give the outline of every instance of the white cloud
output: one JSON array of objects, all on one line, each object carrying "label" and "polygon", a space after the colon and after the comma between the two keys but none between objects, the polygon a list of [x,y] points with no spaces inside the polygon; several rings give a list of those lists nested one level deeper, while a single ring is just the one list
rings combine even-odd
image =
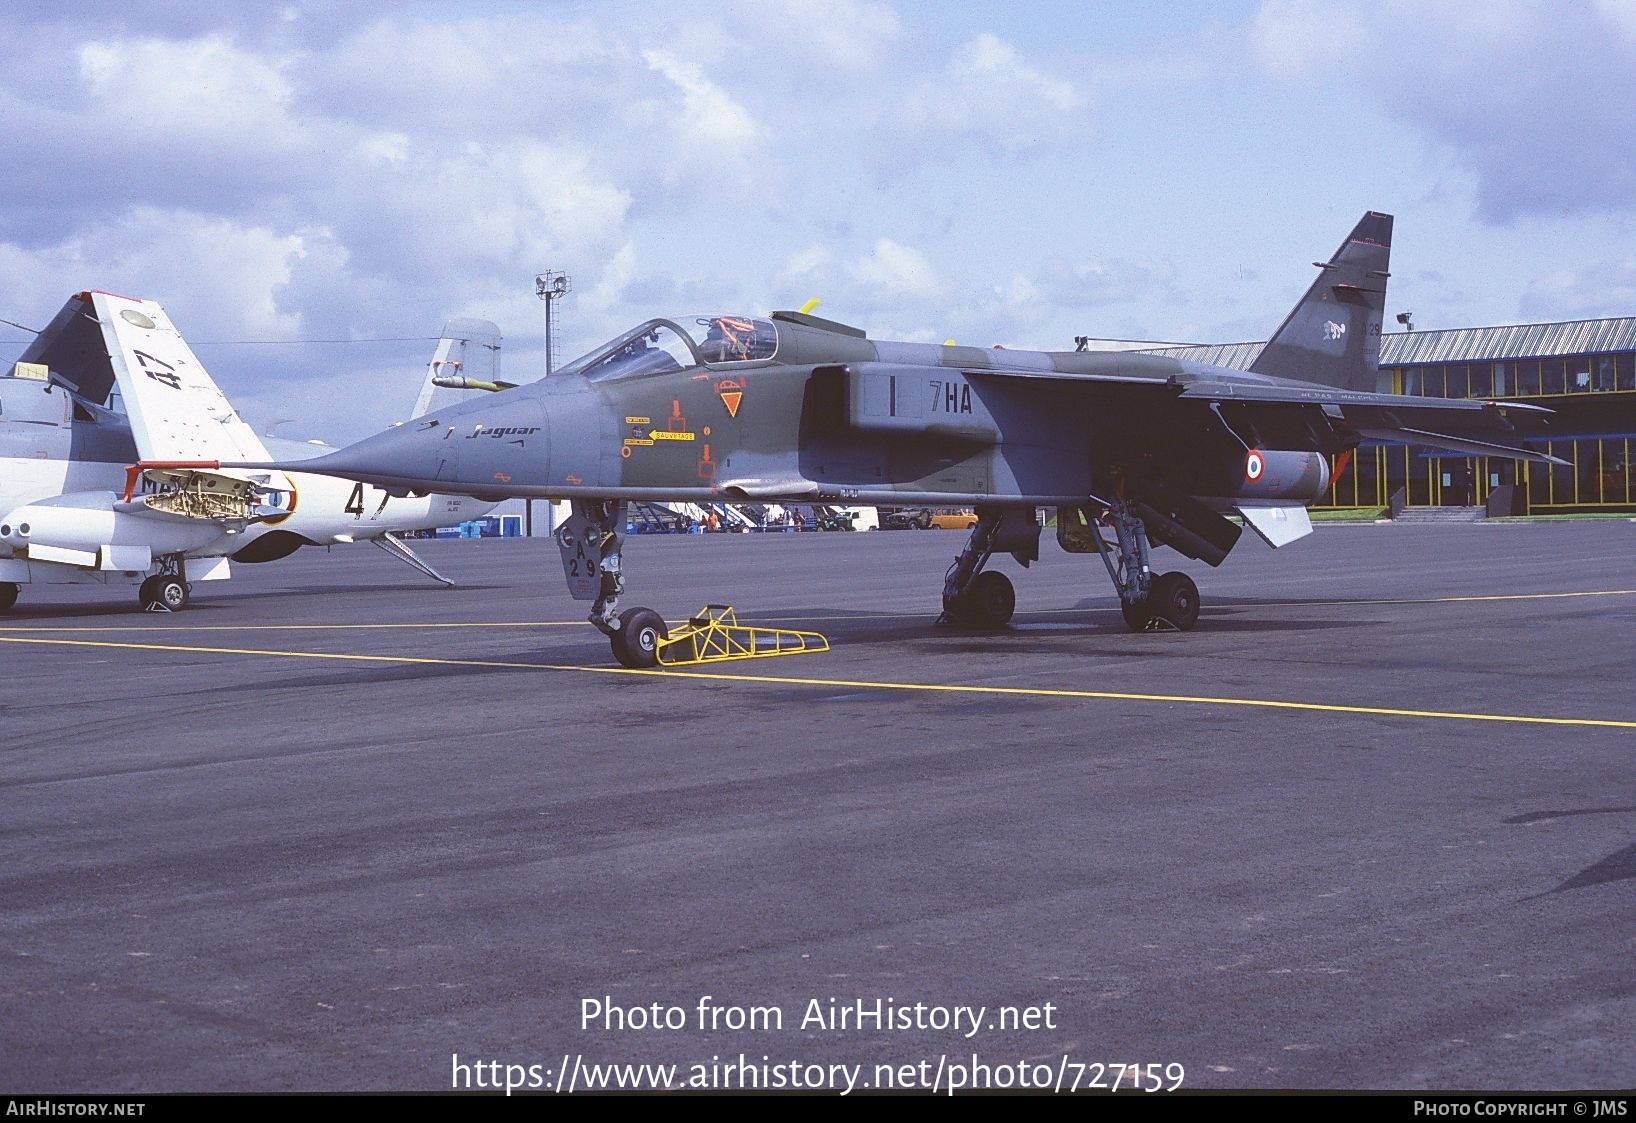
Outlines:
[{"label": "white cloud", "polygon": [[746,155],[745,149],[756,142],[762,130],[745,108],[708,79],[698,66],[660,50],[644,50],[642,55],[648,66],[666,78],[683,96],[682,106],[673,119],[690,143],[711,146],[713,152],[721,158],[739,159]]},{"label": "white cloud", "polygon": [[829,248],[821,245],[813,245],[805,248],[788,257],[776,274],[778,284],[785,288],[825,284],[833,278],[835,269],[835,256]]},{"label": "white cloud", "polygon": [[31,250],[11,243],[0,244],[0,276],[6,277],[5,298],[12,306],[22,305],[41,310],[37,315],[49,316],[72,292],[88,288],[118,291],[188,310],[189,323],[177,322],[185,335],[229,330],[263,338],[293,338],[302,326],[299,314],[280,304],[277,290],[290,279],[295,263],[305,254],[310,240],[322,240],[322,235],[286,234],[216,216],[139,207],[111,222],[52,245]]},{"label": "white cloud", "polygon": [[1362,9],[1332,3],[1327,0],[1268,0],[1258,11],[1252,23],[1250,41],[1258,62],[1270,73],[1285,79],[1302,78],[1315,73],[1320,76],[1348,66],[1348,61],[1369,46],[1370,35],[1364,23],[1366,15],[1371,23],[1382,18],[1379,8]]},{"label": "white cloud", "polygon": [[240,131],[256,135],[289,127],[285,109],[292,91],[277,61],[238,49],[223,35],[211,35],[188,41],[146,40],[88,43],[79,51],[79,73],[93,99],[121,115],[128,132],[165,132],[183,128],[200,137],[218,137]]},{"label": "white cloud", "polygon": [[[1479,5],[1432,5],[1392,0],[1365,9],[1341,0],[1269,0],[1257,11],[1252,32],[1256,58],[1265,72],[1285,80],[1350,81],[1459,161],[1474,177],[1478,212],[1492,221],[1508,221],[1527,214],[1628,210],[1636,205],[1636,117],[1628,109],[1636,100],[1636,20],[1630,4],[1544,5],[1508,0]],[[1337,122],[1337,138],[1349,139],[1342,123]]]},{"label": "white cloud", "polygon": [[1599,15],[1618,32],[1629,40],[1636,41],[1636,0],[1593,0],[1593,5]]},{"label": "white cloud", "polygon": [[414,132],[482,136],[504,131],[555,135],[588,118],[613,126],[631,89],[631,76],[642,69],[635,50],[606,26],[526,14],[436,21],[382,18],[322,50],[306,53],[292,70],[300,76],[306,101],[334,112],[341,106],[350,121]]},{"label": "white cloud", "polygon": [[891,47],[904,37],[903,23],[889,4],[857,0],[830,0],[820,5],[807,0],[757,0],[744,10],[762,34],[773,34],[789,40],[800,50],[808,52],[824,65],[851,71],[873,69],[883,64]]},{"label": "white cloud", "polygon": [[937,297],[945,288],[932,265],[919,251],[884,237],[876,242],[871,252],[849,263],[845,270],[853,280],[870,290],[876,298],[923,300]]},{"label": "white cloud", "polygon": [[1526,321],[1579,319],[1636,314],[1636,258],[1627,257],[1620,260],[1595,263],[1576,268],[1558,269],[1535,278],[1525,289],[1519,302],[1518,317]]},{"label": "white cloud", "polygon": [[904,100],[902,116],[906,131],[920,134],[923,143],[935,146],[953,137],[976,142],[989,148],[1015,154],[1067,136],[1079,125],[1087,101],[1071,82],[1050,75],[1025,61],[1014,46],[985,32],[956,50],[941,74],[921,82]]},{"label": "white cloud", "polygon": [[600,277],[585,293],[580,303],[586,310],[605,316],[619,306],[625,298],[626,291],[638,272],[638,256],[634,244],[628,241],[619,247],[603,268]]}]

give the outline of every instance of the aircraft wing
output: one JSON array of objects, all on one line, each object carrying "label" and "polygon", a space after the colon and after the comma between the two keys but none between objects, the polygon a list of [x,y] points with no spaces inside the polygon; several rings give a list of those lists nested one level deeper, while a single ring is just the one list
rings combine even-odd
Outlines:
[{"label": "aircraft wing", "polygon": [[1034,370],[966,369],[961,372],[972,380],[1046,380],[1083,386],[1087,394],[1144,391],[1152,395],[1154,408],[1182,408],[1234,403],[1275,407],[1304,406],[1319,407],[1333,428],[1361,439],[1391,441],[1470,454],[1504,456],[1543,463],[1564,464],[1559,458],[1506,441],[1519,441],[1520,435],[1506,414],[1540,417],[1552,411],[1526,403],[1500,403],[1471,399],[1448,399],[1372,393],[1254,375],[1207,368],[1205,373],[1190,371],[1167,378],[1145,375],[1085,374]]},{"label": "aircraft wing", "polygon": [[139,458],[144,461],[244,461],[268,459],[266,447],[251,427],[241,418],[157,303],[101,292],[87,293],[100,323],[118,390],[128,416]]}]

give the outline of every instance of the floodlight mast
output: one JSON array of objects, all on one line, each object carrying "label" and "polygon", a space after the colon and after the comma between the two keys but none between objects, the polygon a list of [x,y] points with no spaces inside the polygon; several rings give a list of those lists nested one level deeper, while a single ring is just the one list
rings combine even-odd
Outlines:
[{"label": "floodlight mast", "polygon": [[545,313],[545,352],[544,356],[545,374],[549,377],[555,366],[553,334],[557,319],[556,302],[570,291],[570,277],[563,271],[548,271],[536,277],[536,294],[544,303]]}]

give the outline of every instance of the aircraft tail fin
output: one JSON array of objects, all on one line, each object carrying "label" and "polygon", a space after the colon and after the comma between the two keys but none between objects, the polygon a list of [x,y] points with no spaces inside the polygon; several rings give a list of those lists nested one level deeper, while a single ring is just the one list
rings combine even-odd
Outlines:
[{"label": "aircraft tail fin", "polygon": [[79,300],[93,308],[139,457],[144,460],[266,460],[268,451],[258,435],[239,415],[158,303],[100,291],[81,293]]},{"label": "aircraft tail fin", "polygon": [[[441,408],[474,392],[486,390],[497,384],[500,367],[501,334],[498,326],[486,320],[460,318],[446,322],[409,417],[420,417],[431,408],[435,396]],[[462,382],[470,386],[469,392],[458,389]]]},{"label": "aircraft tail fin", "polygon": [[1393,223],[1392,215],[1367,212],[1328,262],[1315,263],[1322,272],[1262,350],[1250,368],[1252,372],[1351,390],[1376,392],[1378,379],[1379,352]]}]

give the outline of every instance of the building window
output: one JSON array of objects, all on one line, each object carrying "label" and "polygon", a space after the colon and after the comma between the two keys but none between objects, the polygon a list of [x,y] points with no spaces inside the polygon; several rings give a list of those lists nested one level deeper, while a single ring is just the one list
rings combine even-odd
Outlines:
[{"label": "building window", "polygon": [[1468,375],[1469,381],[1466,396],[1471,398],[1486,399],[1493,397],[1493,365],[1486,363],[1470,364]]},{"label": "building window", "polygon": [[1567,370],[1565,360],[1558,358],[1541,360],[1541,395],[1563,395],[1567,393]]},{"label": "building window", "polygon": [[1447,396],[1454,398],[1463,398],[1469,396],[1469,387],[1472,368],[1465,364],[1449,368],[1447,391]]}]

